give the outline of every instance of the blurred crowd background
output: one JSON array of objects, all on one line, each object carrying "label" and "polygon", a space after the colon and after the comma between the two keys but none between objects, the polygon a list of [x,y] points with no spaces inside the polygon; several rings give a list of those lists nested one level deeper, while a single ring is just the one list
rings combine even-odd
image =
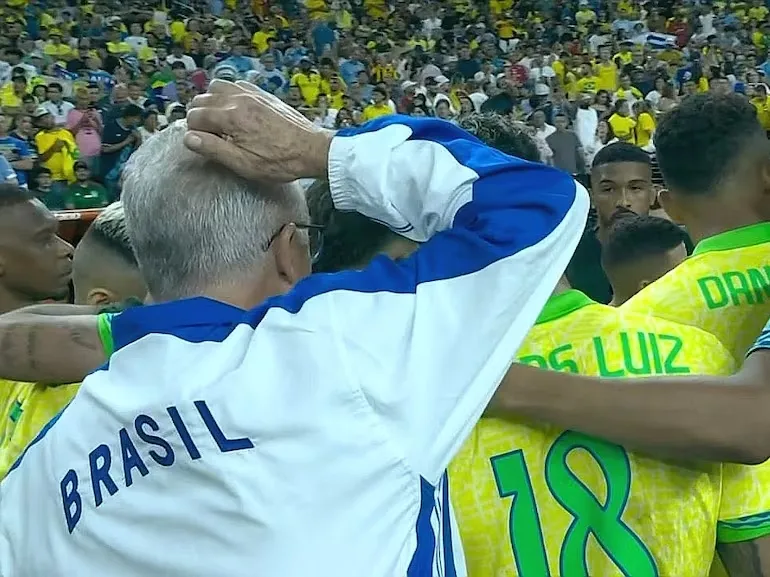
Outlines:
[{"label": "blurred crowd background", "polygon": [[103,207],[120,197],[120,172],[130,154],[155,133],[183,115],[192,98],[214,78],[248,80],[277,95],[318,124],[334,130],[392,113],[439,117],[455,123],[475,110],[509,115],[536,139],[543,160],[583,179],[599,149],[616,140],[635,144],[653,156],[656,118],[692,94],[707,91],[741,93],[753,103],[764,126],[770,131],[770,91],[765,81],[769,73],[770,19],[764,0],[703,2],[687,0],[516,0],[304,0],[193,0],[193,4],[147,0],[84,2],[69,0],[2,0],[0,12],[0,180],[17,182],[31,189],[53,210]]}]

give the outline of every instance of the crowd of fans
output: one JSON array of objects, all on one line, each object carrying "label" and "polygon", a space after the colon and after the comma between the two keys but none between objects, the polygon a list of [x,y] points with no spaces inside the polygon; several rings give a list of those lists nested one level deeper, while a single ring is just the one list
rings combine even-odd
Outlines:
[{"label": "crowd of fans", "polygon": [[150,136],[184,115],[189,102],[214,78],[248,80],[277,95],[322,127],[339,129],[392,113],[438,117],[456,123],[474,111],[509,114],[536,138],[542,160],[578,176],[586,174],[596,153],[612,141],[630,142],[652,154],[657,117],[694,93],[710,91],[743,93],[754,104],[764,127],[770,131],[770,91],[764,79],[769,72],[770,19],[764,1],[699,3],[584,0],[554,4],[545,0],[455,0],[440,2],[318,0],[270,2],[266,0],[210,0],[192,5],[143,2],[110,3],[10,0],[0,11],[0,151],[7,162],[0,163],[0,178],[30,187],[52,209],[103,207],[120,195],[120,173],[128,157]]}]

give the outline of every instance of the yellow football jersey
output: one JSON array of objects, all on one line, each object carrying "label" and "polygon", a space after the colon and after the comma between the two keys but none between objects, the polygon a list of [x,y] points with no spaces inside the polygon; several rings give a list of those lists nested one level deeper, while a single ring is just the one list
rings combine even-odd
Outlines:
[{"label": "yellow football jersey", "polygon": [[731,352],[736,359],[742,359],[770,315],[770,223],[766,222],[737,229],[708,238],[698,243],[691,257],[664,276],[648,286],[621,306],[622,310],[644,314],[650,314],[676,322],[697,327],[715,335]]},{"label": "yellow football jersey", "polygon": [[[4,478],[19,456],[38,434],[72,399],[79,388],[79,384],[75,384],[56,386],[0,380],[0,480]],[[111,355],[114,348],[111,331],[111,320],[114,314],[105,313],[98,316],[97,323],[100,338],[107,357]]]},{"label": "yellow football jersey", "polygon": [[[770,532],[770,470],[767,466],[751,467],[661,462],[630,453],[618,446],[571,431],[534,423],[518,424],[495,419],[482,419],[451,465],[452,498],[471,577],[620,577],[705,577],[711,565],[717,538],[727,542],[747,540]],[[665,374],[730,374],[734,368],[733,358],[714,336],[694,328],[597,304],[578,291],[569,291],[551,298],[519,352],[517,361],[555,370],[614,377],[635,377]]]},{"label": "yellow football jersey", "polygon": [[16,460],[44,426],[64,408],[74,396],[79,388],[77,384],[65,385],[54,387],[32,383],[0,381],[2,409],[0,416],[3,422],[0,440],[0,479],[4,478]]}]

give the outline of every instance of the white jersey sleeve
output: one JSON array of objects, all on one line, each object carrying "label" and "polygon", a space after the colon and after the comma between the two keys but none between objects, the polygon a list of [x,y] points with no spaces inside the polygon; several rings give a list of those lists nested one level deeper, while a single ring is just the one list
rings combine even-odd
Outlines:
[{"label": "white jersey sleeve", "polygon": [[482,413],[520,345],[568,263],[583,231],[589,204],[587,192],[568,175],[552,168],[513,158],[487,147],[463,130],[441,120],[388,116],[360,127],[342,131],[332,140],[329,165],[331,191],[337,208],[359,212],[424,245],[412,257],[396,262],[380,256],[364,271],[311,277],[297,288],[301,292],[322,293],[329,314],[335,318],[341,363],[337,370],[357,384],[417,472],[434,484]]}]

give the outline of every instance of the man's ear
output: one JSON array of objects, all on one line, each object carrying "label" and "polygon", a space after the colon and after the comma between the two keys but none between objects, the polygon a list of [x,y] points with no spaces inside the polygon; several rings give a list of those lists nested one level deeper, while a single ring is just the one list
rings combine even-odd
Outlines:
[{"label": "man's ear", "polygon": [[117,295],[108,289],[96,287],[89,291],[86,297],[86,304],[93,306],[104,306],[120,301]]},{"label": "man's ear", "polygon": [[297,227],[294,223],[287,223],[272,243],[272,249],[276,272],[281,281],[284,285],[283,290],[288,290],[301,279],[310,274],[308,254],[308,245]]},{"label": "man's ear", "polygon": [[677,200],[670,192],[668,189],[664,188],[658,192],[658,200],[661,206],[671,221],[677,224],[683,224],[683,221]]}]

